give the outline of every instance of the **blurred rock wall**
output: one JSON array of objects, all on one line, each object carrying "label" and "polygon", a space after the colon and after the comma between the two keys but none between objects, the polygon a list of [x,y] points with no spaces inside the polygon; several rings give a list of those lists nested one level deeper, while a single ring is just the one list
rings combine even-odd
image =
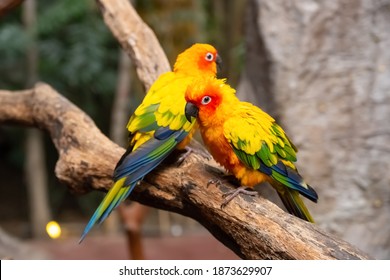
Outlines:
[{"label": "blurred rock wall", "polygon": [[319,226],[337,235],[378,259],[390,259],[390,0],[336,0],[332,1],[310,0],[248,0],[246,23],[246,67],[237,91],[241,98],[254,102],[276,118],[280,122],[299,149],[297,166],[307,182],[318,191],[320,197],[318,205],[307,203]]}]

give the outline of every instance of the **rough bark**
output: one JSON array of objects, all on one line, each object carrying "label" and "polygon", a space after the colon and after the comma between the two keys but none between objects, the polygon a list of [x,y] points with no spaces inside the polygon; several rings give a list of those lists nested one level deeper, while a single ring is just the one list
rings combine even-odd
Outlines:
[{"label": "rough bark", "polygon": [[[369,256],[343,241],[323,231],[315,225],[305,222],[286,213],[272,203],[260,197],[240,197],[234,200],[225,208],[221,210],[222,195],[228,188],[213,186],[206,187],[207,181],[211,178],[220,176],[221,171],[212,160],[207,161],[196,153],[192,153],[180,167],[169,164],[169,160],[145,178],[144,183],[137,187],[131,195],[132,199],[147,205],[179,213],[193,218],[202,224],[218,239],[242,258],[251,259],[365,259]],[[102,134],[88,116],[49,86],[45,84],[38,84],[34,89],[14,92],[8,91],[0,91],[0,123],[11,123],[39,127],[49,133],[59,153],[59,157],[55,170],[57,178],[69,187],[72,192],[80,194],[92,190],[107,190],[111,185],[111,175],[115,164],[124,151]],[[227,181],[225,186],[230,186]]]},{"label": "rough bark", "polygon": [[[252,24],[247,25],[247,61],[245,90],[252,90],[252,96],[257,103],[278,117],[299,149],[298,167],[308,182],[316,188],[320,197],[318,205],[310,208],[320,226],[357,245],[377,258],[389,259],[390,255],[390,222],[390,172],[390,132],[388,122],[390,118],[390,63],[390,32],[390,1],[350,0],[325,1],[303,0],[292,1],[274,0],[251,0],[247,18],[252,20]],[[266,61],[262,65],[256,62]]]}]

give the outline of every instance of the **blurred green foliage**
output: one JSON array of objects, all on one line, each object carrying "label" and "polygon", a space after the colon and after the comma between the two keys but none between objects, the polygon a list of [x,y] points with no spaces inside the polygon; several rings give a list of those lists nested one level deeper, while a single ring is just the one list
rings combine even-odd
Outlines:
[{"label": "blurred green foliage", "polygon": [[[57,1],[39,0],[36,38],[39,49],[39,71],[38,75],[42,81],[48,83],[79,106],[106,129],[108,124],[107,117],[101,117],[101,112],[110,112],[112,96],[115,89],[118,53],[119,46],[103,22],[99,11],[95,6],[93,1],[87,0],[81,1],[77,0]],[[0,52],[2,60],[0,66],[0,88],[7,89],[20,89],[25,87],[26,75],[26,60],[25,55],[29,42],[22,23],[20,13],[14,13],[8,17],[6,22],[2,22],[0,29]]]},{"label": "blurred green foliage", "polygon": [[[77,0],[58,1],[40,0],[38,4],[37,26],[35,32],[39,55],[38,78],[49,84],[91,116],[102,131],[108,134],[112,102],[115,90],[119,48],[118,44],[104,23],[94,1],[88,0],[81,1]],[[22,9],[20,6],[3,18],[0,24],[0,89],[19,90],[25,88],[27,79],[26,54],[31,39],[27,35],[22,20]],[[66,188],[59,188],[53,171],[58,155],[47,135],[45,141],[46,156],[49,179],[50,201],[55,215],[63,207],[92,207],[97,204],[81,198],[84,203],[77,203],[78,198],[72,202],[72,198],[67,192]],[[0,138],[4,144],[0,147],[3,151],[0,159],[6,167],[18,170],[23,175],[25,128],[0,127]],[[21,174],[18,188],[21,193],[26,191],[19,185],[24,185]],[[7,186],[7,180],[3,178],[1,186]],[[100,194],[91,194],[96,197]]]}]

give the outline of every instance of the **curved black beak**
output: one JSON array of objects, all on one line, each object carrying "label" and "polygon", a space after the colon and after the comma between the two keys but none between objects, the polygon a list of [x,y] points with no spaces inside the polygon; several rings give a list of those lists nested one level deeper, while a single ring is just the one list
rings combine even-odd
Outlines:
[{"label": "curved black beak", "polygon": [[185,107],[185,115],[186,119],[190,122],[192,122],[192,118],[191,117],[197,118],[199,110],[197,106],[196,108],[196,105],[190,102],[188,102]]},{"label": "curved black beak", "polygon": [[222,59],[219,55],[218,53],[216,57],[217,72],[220,72],[222,69]]}]

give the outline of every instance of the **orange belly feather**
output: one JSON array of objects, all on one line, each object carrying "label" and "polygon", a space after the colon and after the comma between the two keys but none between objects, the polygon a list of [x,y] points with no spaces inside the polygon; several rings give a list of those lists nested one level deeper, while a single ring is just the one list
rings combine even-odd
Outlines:
[{"label": "orange belly feather", "polygon": [[242,186],[253,187],[256,185],[266,181],[271,181],[271,178],[269,176],[262,173],[257,170],[252,169],[244,165],[239,159],[234,152],[228,141],[226,139],[223,133],[222,125],[220,128],[212,128],[202,127],[200,128],[203,138],[204,143],[215,160],[225,168],[229,172],[233,174],[240,182]]}]

